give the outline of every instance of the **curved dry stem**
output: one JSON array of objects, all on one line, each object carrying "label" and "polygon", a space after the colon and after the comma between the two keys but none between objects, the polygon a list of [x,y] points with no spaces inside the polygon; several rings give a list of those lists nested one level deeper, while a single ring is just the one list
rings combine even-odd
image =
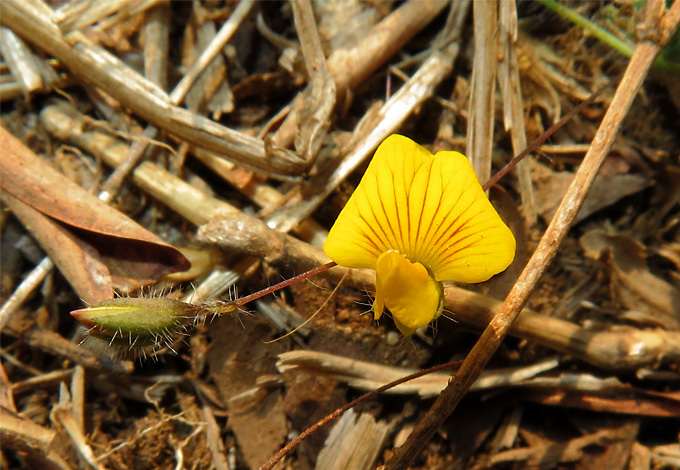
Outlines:
[{"label": "curved dry stem", "polygon": [[[664,361],[680,361],[680,333],[658,330],[644,330],[630,327],[609,331],[593,331],[565,320],[549,317],[524,308],[520,317],[510,328],[511,335],[527,339],[606,370],[627,370],[654,365]],[[216,217],[199,229],[199,238],[226,250],[260,258],[269,265],[281,270],[291,272],[306,271],[328,262],[328,258],[322,250],[299,240],[271,229],[264,222],[242,214],[229,216]],[[445,291],[445,311],[454,312],[456,321],[481,328],[486,327],[501,310],[502,302],[458,287],[447,287]],[[323,276],[336,283],[347,274],[347,284],[358,289],[375,290],[375,273],[371,270],[343,268],[338,266],[324,272]]]},{"label": "curved dry stem", "polygon": [[7,0],[0,3],[0,23],[14,30],[30,43],[56,57],[78,77],[99,87],[129,109],[152,124],[190,143],[216,152],[247,167],[276,178],[296,180],[303,169],[303,161],[291,151],[275,146],[266,146],[263,141],[221,125],[207,118],[175,105],[168,95],[108,52],[91,44],[84,35],[75,30],[65,37],[55,23],[53,15],[45,14],[19,1]]},{"label": "curved dry stem", "polygon": [[456,367],[461,361],[456,361],[426,369],[401,378],[370,392],[364,394],[339,408],[326,416],[313,425],[308,428],[297,437],[285,446],[263,465],[259,470],[269,470],[284,457],[290,453],[297,446],[311,435],[330,422],[334,420],[348,410],[356,406],[370,398],[406,382],[431,373]]},{"label": "curved dry stem", "polygon": [[[569,231],[583,202],[597,175],[599,169],[610,149],[621,125],[661,46],[646,39],[638,45],[621,82],[588,151],[556,213],[533,255],[509,294],[500,310],[485,330],[465,360],[455,380],[451,382],[402,446],[395,450],[395,454],[386,462],[385,470],[405,469],[419,453],[467,392],[511,328],[546,269],[555,256],[559,247]],[[659,26],[653,22],[653,15],[648,15],[648,31]],[[649,2],[647,11],[652,12],[659,2]],[[672,10],[680,10],[680,3],[674,3]],[[673,29],[677,26],[676,22],[665,26]]]}]

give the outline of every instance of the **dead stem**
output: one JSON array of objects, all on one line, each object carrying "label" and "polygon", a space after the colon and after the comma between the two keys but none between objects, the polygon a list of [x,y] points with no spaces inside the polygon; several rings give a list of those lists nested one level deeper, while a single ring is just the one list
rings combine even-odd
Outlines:
[{"label": "dead stem", "polygon": [[0,438],[3,442],[3,447],[13,448],[27,452],[34,452],[45,458],[58,469],[68,470],[72,468],[57,451],[58,447],[58,432],[39,425],[17,413],[12,412],[4,407],[0,407]]},{"label": "dead stem", "polygon": [[[525,308],[519,318],[511,327],[510,334],[533,341],[557,351],[563,352],[606,370],[628,370],[657,364],[661,361],[680,361],[680,333],[660,330],[644,330],[632,327],[614,331],[593,331],[568,321],[539,314]],[[327,262],[328,258],[322,250],[294,238],[271,229],[263,222],[243,214],[225,217],[217,217],[199,229],[198,234],[200,239],[226,250],[260,258],[269,265],[288,272],[300,272],[315,268]],[[446,287],[445,292],[445,311],[454,312],[454,320],[481,328],[486,327],[500,310],[502,303],[489,297],[457,287]],[[375,274],[371,270],[350,269],[338,266],[322,274],[336,283],[348,272],[346,283],[359,289],[374,290]]]},{"label": "dead stem", "polygon": [[280,460],[311,435],[332,421],[336,419],[348,410],[355,407],[368,399],[404,383],[431,373],[433,372],[455,368],[459,363],[459,361],[444,364],[416,372],[412,374],[405,376],[362,395],[358,398],[347,403],[340,408],[329,414],[312,426],[308,428],[285,446],[263,465],[259,470],[271,470]]},{"label": "dead stem", "polygon": [[[386,470],[405,469],[417,456],[436,431],[449,416],[474,382],[511,328],[538,282],[552,260],[571,226],[597,174],[598,170],[612,145],[624,118],[630,107],[655,58],[663,45],[646,40],[637,46],[627,69],[588,152],[585,157],[555,216],[543,236],[536,250],[511,291],[501,309],[488,326],[466,358],[455,380],[450,383],[409,437],[404,445],[398,448],[385,465]],[[656,1],[647,5],[648,14],[664,2]],[[648,20],[647,28],[650,32],[661,25]],[[671,8],[675,16],[680,10],[680,3],[675,3]],[[663,25],[671,31],[678,27],[676,23]],[[662,31],[661,36],[668,37],[667,31]]]},{"label": "dead stem", "polygon": [[[412,0],[403,5],[376,25],[356,43],[333,51],[328,60],[328,67],[334,79],[338,97],[337,101],[342,103],[347,92],[355,87],[386,60],[393,56],[405,43],[439,14],[446,6],[448,2]],[[275,144],[285,147],[290,145],[297,134],[307,101],[312,90],[308,88],[297,97],[291,106],[292,111],[286,118],[273,138]]]},{"label": "dead stem", "polygon": [[170,100],[176,105],[180,105],[196,80],[208,65],[219,53],[233,35],[238,27],[249,13],[254,5],[254,0],[242,0],[238,4],[228,21],[226,21],[212,42],[203,52],[190,68],[182,79],[177,85],[170,95]]},{"label": "dead stem", "polygon": [[117,58],[101,48],[95,47],[78,31],[70,32],[68,42],[50,16],[40,14],[17,0],[8,0],[0,3],[0,22],[5,26],[10,25],[22,34],[26,40],[54,55],[76,75],[90,82],[99,84],[101,88],[128,108],[158,127],[178,136],[190,143],[215,151],[259,172],[284,179],[296,178],[302,169],[301,159],[291,152],[279,147],[272,147],[268,154],[262,141],[225,127],[205,117],[174,105],[170,99],[163,91],[131,69]]},{"label": "dead stem", "polygon": [[[524,117],[524,106],[518,61],[517,45],[518,41],[517,12],[517,6],[514,0],[499,2],[499,37],[498,54],[505,58],[498,65],[498,81],[503,103],[504,127],[511,135],[513,154],[517,155],[527,147],[526,127]],[[533,186],[530,175],[528,162],[520,162],[516,170],[518,189],[521,199],[520,205],[526,224],[530,227],[536,222],[537,212]]]},{"label": "dead stem", "polygon": [[331,168],[312,179],[306,184],[281,208],[267,217],[269,225],[286,232],[306,218],[355,170],[364,162],[387,136],[395,132],[413,111],[432,95],[436,86],[453,71],[452,65],[458,55],[460,47],[456,41],[461,34],[469,3],[461,2],[453,5],[457,14],[446,35],[447,42],[433,50],[430,56],[412,77],[374,113],[367,113],[361,122],[356,126],[357,130],[349,147],[341,153],[342,159]]},{"label": "dead stem", "polygon": [[0,330],[3,330],[9,322],[16,311],[38,287],[49,273],[54,269],[54,264],[50,258],[46,257],[39,263],[14,291],[10,297],[4,302],[0,308]]},{"label": "dead stem", "polygon": [[313,164],[320,149],[331,123],[331,115],[334,110],[336,102],[336,85],[331,76],[321,44],[312,7],[310,0],[294,0],[292,3],[296,27],[300,39],[300,43],[310,81],[309,86],[309,99],[305,104],[304,115],[295,144],[298,154],[304,158],[309,166]]},{"label": "dead stem", "polygon": [[471,162],[480,181],[487,181],[491,174],[491,161],[493,145],[493,134],[494,124],[497,57],[496,39],[498,22],[498,2],[484,1],[473,3],[474,33],[474,42],[475,50],[472,75],[471,79],[472,87],[470,97],[470,110],[467,128],[467,138],[466,153]]},{"label": "dead stem", "polygon": [[10,324],[7,328],[3,329],[3,333],[15,337],[20,337],[31,347],[58,356],[63,357],[90,370],[98,370],[121,374],[130,374],[134,369],[134,365],[132,361],[124,360],[118,360],[107,357],[100,356],[95,353],[80,346],[64,338],[59,334],[55,332],[36,328],[28,331],[20,331],[16,329]]},{"label": "dead stem", "polygon": [[506,175],[515,168],[530,154],[540,148],[542,144],[567,123],[571,119],[588,106],[594,102],[596,98],[602,94],[608,88],[602,88],[589,96],[586,100],[581,102],[573,108],[567,113],[560,120],[554,124],[522,151],[510,160],[507,164],[494,174],[482,185],[486,191],[496,184]]}]

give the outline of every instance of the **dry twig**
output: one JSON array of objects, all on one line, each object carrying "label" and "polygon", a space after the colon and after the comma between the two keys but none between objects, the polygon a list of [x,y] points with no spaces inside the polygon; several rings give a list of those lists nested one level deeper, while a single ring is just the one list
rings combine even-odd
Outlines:
[{"label": "dry twig", "polygon": [[[512,325],[510,333],[572,356],[607,370],[627,370],[657,364],[662,361],[672,362],[680,360],[680,333],[661,330],[644,330],[630,327],[611,331],[592,331],[567,321],[539,314],[528,309],[523,309],[522,314]],[[269,265],[288,272],[304,272],[329,261],[323,251],[294,238],[272,230],[263,222],[242,214],[216,218],[200,228],[198,234],[201,239],[231,252],[236,252],[260,258]],[[458,287],[449,286],[445,290],[445,309],[451,313],[453,320],[483,328],[501,311],[502,302]],[[323,274],[337,283],[347,273],[347,283],[360,289],[374,290],[375,274],[369,270],[362,270],[336,267]]]},{"label": "dry twig", "polygon": [[74,74],[91,83],[95,83],[122,104],[153,124],[195,145],[209,149],[252,169],[279,178],[295,178],[301,173],[303,161],[293,153],[278,147],[265,148],[264,142],[240,132],[234,131],[204,117],[174,105],[171,100],[163,91],[131,69],[117,58],[104,50],[91,44],[84,36],[76,31],[69,34],[68,38],[64,37],[52,17],[30,8],[24,3],[14,0],[7,0],[0,3],[0,24],[11,28],[29,42],[55,56]]},{"label": "dry twig", "polygon": [[[542,238],[536,250],[508,296],[500,311],[493,319],[467,357],[460,370],[456,380],[452,381],[414,431],[404,445],[396,450],[394,455],[386,462],[385,470],[405,469],[430,439],[436,430],[456,407],[511,328],[512,324],[519,316],[530,295],[555,255],[573,222],[596,176],[597,172],[608,152],[627,112],[653,61],[664,43],[656,43],[647,38],[638,45],[596,136],[556,214]],[[662,23],[655,14],[664,2],[656,1],[648,3],[646,28],[651,33],[657,31],[658,39],[670,37],[680,19],[680,3],[673,4],[670,11],[675,18],[673,23]]]}]

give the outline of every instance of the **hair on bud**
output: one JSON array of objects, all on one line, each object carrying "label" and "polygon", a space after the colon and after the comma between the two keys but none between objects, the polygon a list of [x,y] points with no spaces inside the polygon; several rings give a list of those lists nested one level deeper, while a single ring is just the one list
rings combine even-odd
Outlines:
[{"label": "hair on bud", "polygon": [[88,329],[88,335],[104,340],[111,346],[126,347],[130,349],[149,346],[161,347],[168,346],[174,341],[187,329],[205,318],[206,309],[174,299],[151,297],[122,297],[104,301],[89,307],[70,312],[74,317]]}]

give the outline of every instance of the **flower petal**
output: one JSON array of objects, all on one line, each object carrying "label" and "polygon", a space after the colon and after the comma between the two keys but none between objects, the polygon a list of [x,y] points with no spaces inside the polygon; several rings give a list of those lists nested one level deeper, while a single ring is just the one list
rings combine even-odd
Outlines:
[{"label": "flower petal", "polygon": [[[398,135],[391,135],[381,143],[357,188],[338,217],[330,231],[324,246],[325,253],[339,264],[346,267],[375,269],[378,257],[387,250],[394,249],[404,253],[407,247],[409,227],[406,223],[408,210],[405,206],[407,197],[403,189],[418,169],[427,175],[432,156],[427,150],[406,137]],[[402,169],[398,175],[394,174],[397,168]]]},{"label": "flower petal", "polygon": [[412,263],[402,254],[396,251],[387,251],[379,257],[376,267],[376,297],[374,305],[374,314],[377,320],[385,307],[389,308],[395,323],[405,336],[409,336],[417,329],[428,324],[442,314],[443,305],[443,287],[441,282],[435,281],[424,266],[419,263]]},{"label": "flower petal", "polygon": [[423,203],[421,223],[429,228],[426,235],[420,239],[416,259],[428,267],[438,281],[449,280],[469,283],[482,282],[507,268],[514,259],[516,245],[514,236],[491,204],[478,181],[472,166],[464,156],[458,152],[442,151],[434,154],[430,182],[440,181],[431,185],[429,191],[436,187],[440,188],[439,201],[429,199]]},{"label": "flower petal", "polygon": [[498,215],[484,193],[468,160],[459,152],[443,151],[434,155],[408,138],[398,135],[390,135],[378,148],[364,176],[330,231],[324,249],[330,258],[342,266],[375,269],[379,256],[389,250],[397,250],[411,261],[420,263],[427,267],[437,281],[482,282],[506,268],[514,260],[515,240],[511,232]]}]

